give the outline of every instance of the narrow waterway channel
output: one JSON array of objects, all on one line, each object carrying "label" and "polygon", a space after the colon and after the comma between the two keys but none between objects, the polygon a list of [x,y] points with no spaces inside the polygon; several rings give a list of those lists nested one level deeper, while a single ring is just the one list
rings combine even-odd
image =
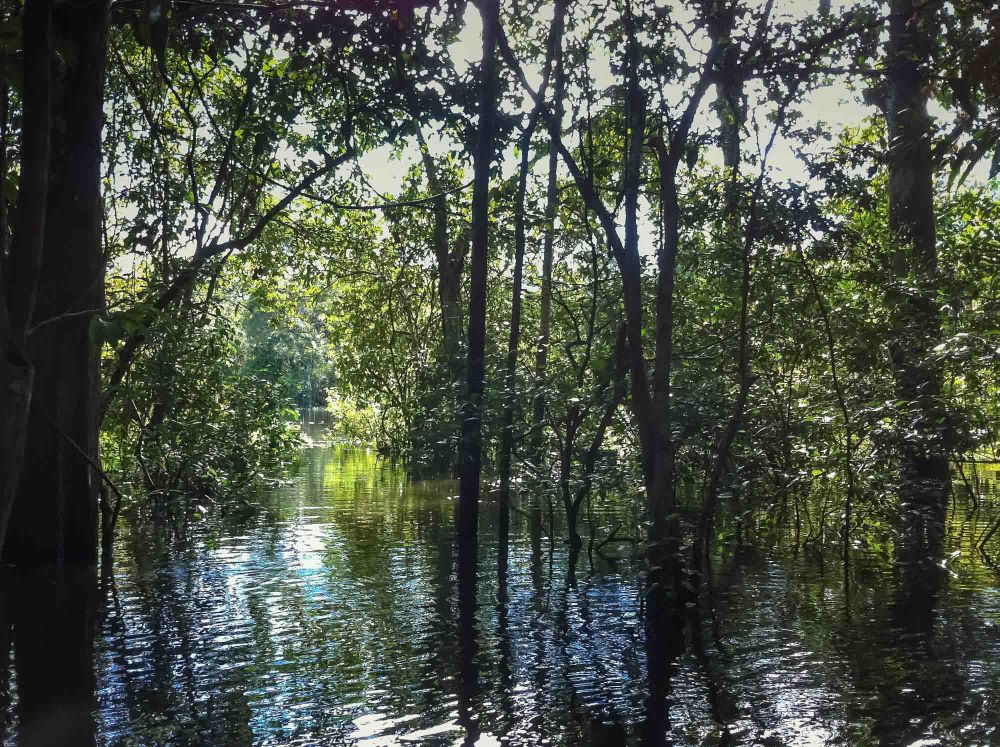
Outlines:
[{"label": "narrow waterway channel", "polygon": [[[240,511],[211,512],[180,541],[163,531],[122,531],[113,578],[4,577],[0,601],[0,695],[4,745],[93,743],[104,745],[570,745],[639,744],[648,706],[638,580],[628,563],[601,565],[593,575],[584,552],[573,580],[563,546],[531,541],[526,522],[516,516],[508,594],[500,603],[492,573],[482,580],[473,676],[460,668],[452,551],[453,482],[410,480],[402,467],[362,449],[320,442],[305,449],[291,482]],[[1000,580],[978,557],[955,544],[938,566],[902,570],[886,557],[862,561],[846,594],[836,563],[807,555],[741,553],[722,560],[714,581],[714,612],[688,652],[674,664],[668,703],[669,743],[679,745],[1000,745]],[[488,504],[483,512],[481,569],[495,568],[494,517]],[[40,703],[59,707],[39,717]]]}]

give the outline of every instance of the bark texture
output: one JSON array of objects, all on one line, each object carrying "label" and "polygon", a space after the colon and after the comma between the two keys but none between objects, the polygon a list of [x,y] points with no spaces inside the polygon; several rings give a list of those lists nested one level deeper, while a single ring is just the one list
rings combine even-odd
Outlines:
[{"label": "bark texture", "polygon": [[106,0],[57,5],[53,11],[53,38],[63,61],[53,82],[50,182],[44,242],[35,307],[25,350],[35,372],[22,475],[12,511],[4,557],[10,562],[28,564],[62,561],[88,563],[97,561],[98,479],[84,455],[98,462],[98,417],[100,397],[99,349],[89,334],[90,319],[104,306],[104,261],[102,244],[101,145],[109,8]]},{"label": "bark texture", "polygon": [[[9,256],[0,251],[0,415],[3,419],[0,434],[0,555],[3,554],[10,519],[22,471],[30,405],[34,381],[34,371],[25,349],[28,327],[33,313],[42,258],[49,179],[52,57],[52,3],[48,0],[39,0],[26,7],[22,25],[24,44],[23,72],[25,85],[22,103],[21,168],[19,183],[19,200],[16,219],[17,239],[13,244]],[[6,115],[3,129],[6,135]]]}]

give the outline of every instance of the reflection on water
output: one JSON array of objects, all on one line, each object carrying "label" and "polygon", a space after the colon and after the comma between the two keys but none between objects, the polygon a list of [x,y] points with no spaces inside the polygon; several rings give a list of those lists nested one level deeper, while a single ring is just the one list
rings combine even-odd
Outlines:
[{"label": "reflection on water", "polygon": [[8,733],[16,733],[19,747],[46,747],[50,745],[95,745],[97,737],[94,715],[97,708],[94,650],[98,604],[98,579],[92,570],[62,570],[44,567],[25,572],[0,569],[0,675],[7,673],[8,677],[0,677],[0,704],[11,704],[1,710],[0,739],[5,745]]},{"label": "reflection on water", "polygon": [[[533,541],[525,522],[515,516],[508,587],[500,597],[492,572],[480,582],[476,641],[460,636],[452,551],[453,482],[409,482],[402,468],[362,450],[318,445],[306,450],[297,477],[253,510],[212,516],[182,544],[156,531],[123,530],[113,584],[109,579],[7,578],[0,587],[0,674],[0,698],[6,744],[211,745],[621,745],[651,741],[647,722],[663,723],[669,745],[951,745],[1000,744],[1000,590],[996,576],[966,553],[946,564],[896,566],[884,557],[860,565],[848,599],[840,577],[813,559],[749,553],[726,559],[715,574],[713,609],[687,652],[670,664],[664,697],[652,704],[647,695],[643,627],[638,615],[639,579],[624,565],[591,575],[585,553],[574,580],[568,578],[566,551]],[[483,506],[481,569],[495,569],[494,514]],[[37,712],[63,714],[53,728],[73,730],[74,740],[37,736]]]}]

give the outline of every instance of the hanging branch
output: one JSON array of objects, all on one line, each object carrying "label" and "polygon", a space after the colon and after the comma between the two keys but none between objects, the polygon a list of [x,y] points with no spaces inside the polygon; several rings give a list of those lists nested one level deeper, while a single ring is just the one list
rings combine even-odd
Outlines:
[{"label": "hanging branch", "polygon": [[[317,182],[354,156],[354,148],[349,144],[344,153],[336,157],[328,157],[324,165],[310,173],[262,216],[248,232],[239,238],[224,242],[213,241],[203,246],[194,254],[187,268],[176,276],[150,305],[157,311],[163,311],[177,301],[192,286],[209,259],[222,254],[241,251],[261,237],[266,228],[286,210],[294,200],[301,196]],[[118,352],[115,365],[110,376],[101,402],[100,415],[102,420],[147,336],[141,330],[127,338]]]}]

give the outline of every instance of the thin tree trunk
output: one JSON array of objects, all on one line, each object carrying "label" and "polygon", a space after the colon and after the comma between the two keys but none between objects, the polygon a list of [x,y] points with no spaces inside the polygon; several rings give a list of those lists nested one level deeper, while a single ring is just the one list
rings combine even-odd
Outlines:
[{"label": "thin tree trunk", "polygon": [[515,403],[517,357],[520,343],[523,271],[523,264],[525,249],[525,227],[524,204],[529,163],[528,152],[534,121],[525,130],[521,140],[521,159],[515,209],[515,260],[513,274],[512,305],[506,364],[501,440],[498,458],[499,477],[498,516],[498,578],[506,580],[509,551],[511,496],[510,486],[513,455],[514,430],[513,426]]},{"label": "thin tree trunk", "polygon": [[[504,394],[505,400],[502,414],[501,441],[498,456],[499,485],[498,554],[498,577],[505,581],[509,549],[509,534],[511,503],[510,485],[514,448],[514,435],[513,424],[515,411],[517,358],[520,345],[524,258],[526,251],[526,226],[525,203],[530,165],[531,140],[541,116],[541,106],[536,104],[522,133],[519,145],[521,154],[515,203],[515,258],[513,276],[511,316],[506,363]],[[549,51],[540,92],[543,100],[548,85],[552,59],[555,52],[553,45],[561,36],[561,21],[554,17],[550,37]],[[540,531],[540,518],[532,529]]]},{"label": "thin tree trunk", "polygon": [[[732,412],[716,445],[711,467],[704,490],[702,508],[696,532],[693,554],[696,571],[704,573],[708,563],[718,498],[734,441],[742,425],[745,408],[752,382],[750,356],[749,323],[749,308],[751,288],[751,253],[752,241],[744,240],[741,261],[741,284],[739,329],[738,378],[739,386]],[[751,225],[747,231],[756,230]],[[751,218],[751,224],[757,222]]]},{"label": "thin tree trunk", "polygon": [[[668,521],[672,499],[672,470],[667,468],[667,448],[661,413],[654,405],[643,343],[643,305],[641,261],[638,248],[638,197],[646,118],[645,102],[639,82],[640,53],[630,9],[625,18],[628,35],[626,53],[626,100],[627,146],[623,179],[625,218],[624,241],[619,235],[615,216],[596,191],[591,176],[582,169],[560,138],[553,143],[569,170],[587,208],[597,215],[622,278],[626,336],[631,388],[630,397],[631,409],[639,438],[643,478],[654,519],[650,531],[652,572],[647,580],[649,590],[655,590],[664,608],[651,599],[647,621],[662,625],[672,617],[666,607],[667,575],[677,575],[666,568],[673,553],[667,547],[679,537],[679,529]],[[684,150],[696,112],[711,82],[719,52],[718,37],[713,36],[713,44],[704,63],[697,83],[670,143],[671,159],[677,159]],[[506,40],[502,40],[501,51],[537,104],[541,99],[530,87]],[[658,331],[655,369],[659,375],[670,352],[662,342],[665,329]],[[543,114],[551,126],[554,114],[543,108]],[[663,387],[663,377],[656,376],[656,386]],[[650,656],[656,659],[663,652],[656,649]],[[667,320],[658,317],[657,324],[666,324]]]},{"label": "thin tree trunk", "polygon": [[[680,208],[677,174],[697,109],[708,88],[710,76],[719,55],[721,31],[715,29],[712,35],[713,42],[697,85],[679,122],[671,134],[669,145],[659,135],[649,139],[658,162],[662,242],[657,255],[658,266],[652,408],[657,420],[651,446],[651,476],[646,479],[652,519],[649,532],[651,569],[648,581],[648,635],[662,638],[665,631],[652,629],[669,617],[675,617],[679,608],[682,564],[680,556],[681,530],[674,508],[674,463],[673,426],[671,405],[676,267],[680,238]],[[673,609],[669,608],[668,592],[674,593]],[[659,656],[664,653],[661,642]]]},{"label": "thin tree trunk", "polygon": [[515,205],[515,254],[513,274],[511,317],[507,351],[501,433],[501,441],[498,456],[499,486],[498,507],[498,577],[505,580],[508,563],[511,492],[510,487],[514,445],[514,430],[513,426],[515,406],[517,358],[520,344],[523,276],[523,267],[526,244],[525,211],[525,201],[530,164],[529,153],[532,135],[538,120],[536,109],[522,134],[520,142],[521,156]]},{"label": "thin tree trunk", "polygon": [[[752,239],[742,241],[738,363],[739,388],[732,413],[718,443],[703,493],[703,501],[693,545],[692,558],[697,579],[707,570],[712,530],[721,482],[728,461],[732,443],[740,427],[750,386],[748,318],[751,275],[750,258]],[[720,54],[721,80],[717,87],[718,97],[716,105],[720,121],[720,141],[726,178],[723,211],[723,223],[733,238],[737,235],[739,220],[739,178],[741,162],[742,124],[745,117],[743,109],[743,84],[736,67],[738,63],[738,47],[726,46]],[[729,26],[716,28],[716,39],[729,33]],[[755,230],[756,219],[751,218],[747,231]]]},{"label": "thin tree trunk", "polygon": [[661,417],[660,437],[657,444],[656,468],[654,474],[655,486],[650,496],[652,513],[651,539],[656,538],[660,549],[658,562],[668,577],[674,576],[677,570],[669,555],[676,553],[680,531],[676,519],[672,519],[674,491],[674,471],[673,418],[671,397],[672,379],[674,319],[673,311],[679,238],[679,203],[676,184],[677,156],[671,154],[661,138],[655,137],[650,140],[659,166],[660,207],[663,241],[657,256],[658,269],[656,311],[656,354],[654,368],[654,408]]},{"label": "thin tree trunk", "polygon": [[842,541],[842,559],[845,583],[847,583],[850,564],[850,536],[853,508],[856,496],[856,481],[853,458],[854,450],[854,434],[853,425],[839,373],[835,343],[829,312],[826,302],[820,290],[814,274],[807,261],[804,252],[798,247],[799,256],[815,299],[819,308],[824,327],[830,361],[831,377],[844,425],[845,433],[845,458],[844,463],[847,480],[847,492],[845,498],[844,526]]},{"label": "thin tree trunk", "polygon": [[442,322],[443,343],[449,366],[453,366],[460,347],[463,317],[461,305],[461,290],[462,272],[466,252],[460,247],[452,250],[449,239],[447,198],[438,176],[436,165],[418,124],[417,137],[429,189],[434,196],[433,205],[434,224],[433,231],[433,247],[438,269],[438,291]]},{"label": "thin tree trunk", "polygon": [[724,212],[726,216],[736,216],[739,202],[739,174],[741,162],[742,128],[745,119],[743,82],[738,70],[740,49],[738,45],[728,45],[720,55],[721,79],[717,85],[718,97],[715,105],[720,121],[720,142],[726,175]]},{"label": "thin tree trunk", "polygon": [[657,415],[650,392],[649,375],[646,363],[642,338],[643,326],[643,311],[641,263],[639,252],[638,203],[646,121],[646,105],[639,79],[640,52],[635,35],[635,20],[630,6],[626,16],[628,35],[626,52],[627,88],[625,111],[627,133],[623,181],[625,222],[623,251],[620,266],[622,281],[632,389],[631,394],[632,409],[638,426],[648,500],[655,503],[660,501],[654,480],[659,440]]},{"label": "thin tree trunk", "polygon": [[[557,172],[559,154],[555,145],[561,138],[565,91],[565,78],[563,66],[563,40],[567,0],[556,0],[550,36],[550,51],[554,73],[554,87],[552,109],[546,122],[550,143],[548,162],[542,265],[539,328],[536,344],[534,376],[536,391],[533,401],[533,427],[531,444],[535,462],[541,474],[547,474],[545,455],[543,451],[544,424],[546,417],[546,381],[552,317],[552,274],[554,262],[555,224],[559,202]],[[531,521],[535,532],[540,528],[542,507],[540,499],[532,506]],[[550,540],[554,542],[554,531],[550,521]],[[549,509],[550,517],[552,513],[550,501]]]},{"label": "thin tree trunk", "polygon": [[[545,395],[544,382],[546,373],[551,332],[552,310],[552,275],[554,260],[555,224],[559,202],[557,177],[558,161],[558,150],[550,145],[548,162],[541,287],[539,332],[537,342],[535,368],[535,377],[540,388],[534,399],[534,417],[536,426],[540,432],[545,416]],[[565,0],[557,0],[553,21],[551,46],[553,54],[554,76],[554,87],[552,115],[547,121],[550,140],[552,145],[560,139],[564,107],[565,85],[564,79],[562,41],[564,28]]]},{"label": "thin tree trunk", "polygon": [[483,22],[483,46],[479,108],[478,137],[476,146],[472,214],[471,268],[469,310],[467,393],[464,409],[460,459],[460,486],[456,520],[458,554],[459,597],[462,617],[471,625],[475,604],[478,526],[482,446],[481,439],[485,369],[487,286],[489,235],[489,186],[491,165],[494,154],[496,108],[496,48],[499,23],[499,0],[482,0],[479,7]]},{"label": "thin tree trunk", "polygon": [[592,491],[594,473],[599,452],[603,445],[605,437],[624,394],[623,390],[614,393],[614,399],[606,406],[581,466],[582,474],[581,484],[571,499],[566,499],[567,522],[571,548],[578,549],[583,545],[578,528],[578,519],[581,507],[589,498]]},{"label": "thin tree trunk", "polygon": [[[622,276],[631,388],[632,409],[640,439],[644,475],[651,475],[647,455],[652,454],[654,419],[651,403],[647,367],[643,356],[642,327],[641,263],[638,252],[637,197],[631,203],[631,213],[626,215],[626,237],[624,242],[619,235],[615,217],[597,192],[591,178],[585,173],[561,138],[553,143],[569,170],[588,209],[597,215],[610,251],[614,257]],[[542,114],[550,124],[553,117],[539,94],[530,88],[520,66],[505,39],[501,39],[501,52],[537,104],[543,104]],[[638,187],[638,176],[629,180],[635,192]],[[637,163],[632,163],[626,172],[634,170]],[[639,118],[644,123],[644,115],[641,110]],[[637,137],[641,144],[642,134]],[[636,162],[642,162],[637,155]]]},{"label": "thin tree trunk", "polygon": [[[702,573],[707,573],[718,498],[734,441],[742,426],[747,402],[753,381],[751,344],[749,330],[749,311],[752,286],[752,261],[754,248],[760,226],[761,210],[760,204],[767,171],[768,159],[778,134],[784,124],[788,105],[792,99],[792,92],[779,105],[775,123],[763,152],[759,171],[751,194],[748,218],[741,243],[741,277],[740,310],[738,329],[738,390],[729,419],[716,445],[703,493],[703,503],[693,545],[693,557],[696,582]],[[737,229],[736,203],[726,203],[724,217],[733,235]],[[739,164],[730,162],[728,166],[731,180],[736,179]],[[738,147],[730,143],[727,149],[728,154],[738,153]],[[727,130],[728,138],[738,138],[739,131]]]}]

